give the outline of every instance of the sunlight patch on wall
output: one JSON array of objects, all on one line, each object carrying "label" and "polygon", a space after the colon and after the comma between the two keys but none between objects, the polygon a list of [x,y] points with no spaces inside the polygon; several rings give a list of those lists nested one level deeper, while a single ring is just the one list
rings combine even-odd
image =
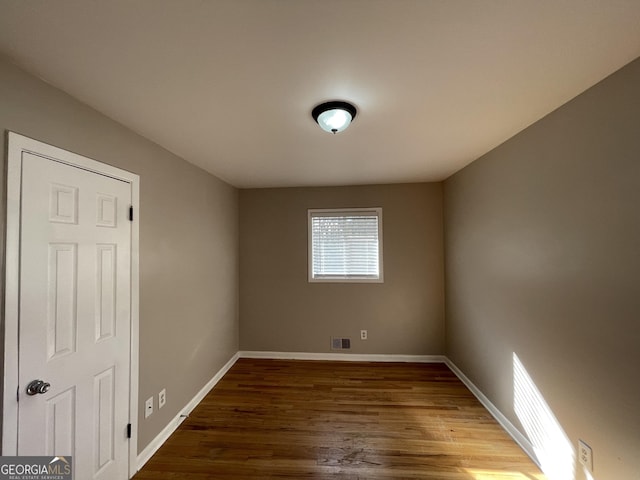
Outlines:
[{"label": "sunlight patch on wall", "polygon": [[523,426],[528,437],[533,446],[537,458],[542,470],[549,480],[575,480],[575,453],[572,444],[517,355],[514,352],[513,357],[514,387],[514,410]]},{"label": "sunlight patch on wall", "polygon": [[531,474],[532,473],[527,474],[519,472],[504,471],[480,469],[465,469],[468,474],[475,480],[545,480],[544,475],[535,473]]}]

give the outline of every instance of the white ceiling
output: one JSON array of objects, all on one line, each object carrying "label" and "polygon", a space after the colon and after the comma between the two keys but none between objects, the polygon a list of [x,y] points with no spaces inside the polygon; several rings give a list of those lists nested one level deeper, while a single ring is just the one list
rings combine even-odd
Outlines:
[{"label": "white ceiling", "polygon": [[[39,0],[0,0],[0,50],[17,64],[165,148],[238,187],[333,185],[427,181],[442,180],[640,55],[640,0]],[[335,99],[352,101],[358,108],[358,117],[348,130],[335,136],[324,132],[312,120],[310,110],[319,103]]]}]

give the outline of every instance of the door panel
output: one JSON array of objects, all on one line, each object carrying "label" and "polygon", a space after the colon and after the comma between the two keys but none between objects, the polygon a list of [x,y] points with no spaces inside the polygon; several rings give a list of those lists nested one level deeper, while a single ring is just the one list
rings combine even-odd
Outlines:
[{"label": "door panel", "polygon": [[57,452],[75,452],[75,422],[76,414],[75,387],[72,387],[46,400],[45,411],[46,409],[46,421],[44,429],[45,435],[45,448],[44,455],[53,456],[57,455]]},{"label": "door panel", "polygon": [[114,367],[111,367],[99,374],[94,379],[94,404],[96,409],[95,422],[95,443],[94,447],[96,464],[95,466],[96,472],[104,468],[111,462],[115,461],[114,454],[114,446],[115,434],[114,415],[116,404],[115,391],[114,387],[115,383],[115,376]]},{"label": "door panel", "polygon": [[[128,219],[128,209],[131,202],[131,187],[129,183],[25,152],[22,159],[21,240],[20,264],[19,371],[20,398],[18,408],[18,455],[73,455],[75,478],[114,480],[128,478],[129,446],[126,431],[129,415],[130,330],[131,314],[131,225]],[[52,384],[48,393],[31,396],[24,394],[26,385],[37,378]]]},{"label": "door panel", "polygon": [[96,341],[105,340],[114,336],[116,323],[115,311],[116,299],[116,274],[117,270],[116,259],[116,251],[117,245],[113,244],[97,244],[96,294],[95,319],[96,337]]},{"label": "door panel", "polygon": [[77,244],[73,243],[63,244],[48,244],[49,256],[47,290],[47,339],[48,361],[73,353],[76,349],[76,320],[77,276]]}]

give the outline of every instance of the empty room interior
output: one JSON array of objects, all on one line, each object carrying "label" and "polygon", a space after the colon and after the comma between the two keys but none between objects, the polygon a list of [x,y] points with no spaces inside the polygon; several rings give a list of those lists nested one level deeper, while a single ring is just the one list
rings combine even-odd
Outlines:
[{"label": "empty room interior", "polygon": [[241,0],[153,0],[93,2],[82,0],[0,0],[0,148],[2,152],[2,242],[3,456],[70,456],[76,480],[289,478],[503,480],[640,480],[640,55],[640,1],[629,1]]}]

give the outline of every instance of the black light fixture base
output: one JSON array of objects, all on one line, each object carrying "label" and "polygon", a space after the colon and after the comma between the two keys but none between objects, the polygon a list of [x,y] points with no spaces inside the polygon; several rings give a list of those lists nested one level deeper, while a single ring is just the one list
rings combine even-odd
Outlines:
[{"label": "black light fixture base", "polygon": [[312,116],[317,123],[318,121],[318,116],[324,112],[335,109],[340,109],[348,111],[352,118],[351,122],[355,119],[357,111],[356,107],[352,104],[344,101],[331,101],[320,104],[313,108],[312,112]]}]

